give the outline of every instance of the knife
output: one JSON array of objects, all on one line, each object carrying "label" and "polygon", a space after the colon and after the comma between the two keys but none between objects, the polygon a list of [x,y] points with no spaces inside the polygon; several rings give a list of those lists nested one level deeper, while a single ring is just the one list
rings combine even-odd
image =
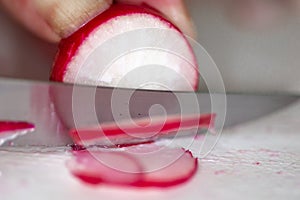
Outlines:
[{"label": "knife", "polygon": [[56,83],[20,80],[0,78],[0,120],[9,120],[26,121],[35,124],[36,128],[35,132],[18,138],[13,141],[14,146],[59,146],[73,143],[67,133],[68,128],[77,127],[87,127],[92,125],[110,122],[117,122],[127,120],[160,116],[180,115],[182,116],[192,114],[216,113],[217,117],[215,123],[216,129],[219,133],[226,128],[260,118],[285,107],[299,100],[300,97],[296,95],[274,95],[252,94],[227,94],[215,93],[211,94],[205,93],[138,90],[120,88],[98,87],[93,87]]}]

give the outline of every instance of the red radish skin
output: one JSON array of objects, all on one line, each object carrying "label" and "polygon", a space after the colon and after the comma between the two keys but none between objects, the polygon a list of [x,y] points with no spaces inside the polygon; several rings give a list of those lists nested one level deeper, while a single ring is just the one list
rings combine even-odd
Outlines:
[{"label": "red radish skin", "polygon": [[111,145],[122,145],[139,143],[148,141],[150,142],[158,138],[163,137],[169,136],[176,135],[178,131],[190,130],[200,128],[208,128],[213,129],[214,125],[215,114],[206,114],[202,115],[178,116],[170,116],[165,120],[160,118],[156,118],[151,122],[149,118],[142,119],[136,120],[134,124],[129,121],[123,121],[118,124],[112,123],[102,124],[97,127],[91,127],[79,129],[74,129],[70,131],[70,135],[75,143],[81,145],[92,145],[96,144]]},{"label": "red radish skin", "polygon": [[[170,187],[182,184],[191,179],[197,171],[198,167],[198,159],[194,158],[190,152],[180,148],[169,148],[156,146],[155,144],[125,148],[125,151],[117,152],[93,151],[89,152],[87,151],[75,152],[73,159],[67,162],[67,167],[74,176],[85,183],[93,185],[101,185],[99,184],[113,185],[127,187],[157,187],[161,188]],[[107,160],[100,159],[100,155],[106,155]],[[167,157],[167,161],[160,159],[163,157]],[[116,164],[115,166],[110,165],[109,162]],[[142,148],[142,152],[140,155],[140,148]]]},{"label": "red radish skin", "polygon": [[4,144],[6,142],[14,139],[18,137],[28,133],[34,131],[35,127],[33,124],[27,122],[11,121],[0,121],[0,145]]},{"label": "red radish skin", "polygon": [[0,134],[3,133],[10,131],[9,132],[24,130],[34,129],[36,127],[32,124],[27,122],[8,121],[0,121]]},{"label": "red radish skin", "polygon": [[[125,32],[145,28],[158,28],[171,30],[179,34],[178,38],[184,45],[184,55],[180,55],[185,59],[184,63],[172,63],[174,59],[173,57],[163,57],[163,59],[167,59],[172,65],[173,69],[172,70],[184,78],[184,82],[188,82],[188,86],[184,85],[178,80],[171,79],[172,82],[167,82],[166,85],[163,81],[169,77],[160,78],[165,87],[158,89],[166,90],[197,90],[199,78],[197,62],[191,46],[185,37],[179,29],[169,21],[159,12],[147,6],[142,6],[118,4],[114,4],[106,11],[97,16],[69,37],[60,41],[59,48],[53,67],[50,79],[54,81],[80,84],[97,85],[125,87],[140,87],[140,85],[131,84],[130,86],[124,85],[116,85],[116,83],[112,81],[106,82],[106,78],[111,79],[117,78],[114,76],[126,76],[123,74],[117,74],[123,71],[119,68],[115,69],[109,77],[98,80],[97,72],[105,70],[98,65],[93,71],[86,70],[85,74],[78,73],[80,68],[85,67],[84,63],[88,57],[98,46],[102,44],[110,38]],[[120,67],[124,68],[129,68],[133,63],[124,62]],[[126,21],[121,24],[115,25],[121,27],[113,27],[114,23],[118,22],[122,23],[122,19]],[[155,86],[150,86],[145,89],[157,89]],[[143,35],[144,38],[155,37],[151,35]],[[157,73],[152,75],[152,77],[156,77],[162,75]],[[141,63],[138,65],[142,66],[148,63]],[[157,41],[162,40],[165,38],[158,38]],[[113,49],[109,49],[108,52],[113,52]],[[110,34],[106,35],[104,34],[108,31]],[[157,60],[153,56],[152,60]],[[101,58],[102,55],[96,56]],[[170,41],[171,43],[175,41]],[[172,47],[173,49],[177,47]]]}]

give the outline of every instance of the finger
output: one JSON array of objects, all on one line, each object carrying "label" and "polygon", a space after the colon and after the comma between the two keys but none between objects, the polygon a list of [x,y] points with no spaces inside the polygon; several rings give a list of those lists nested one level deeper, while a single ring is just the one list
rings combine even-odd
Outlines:
[{"label": "finger", "polygon": [[154,8],[160,11],[165,15],[175,24],[186,34],[191,37],[195,38],[196,37],[196,33],[194,25],[192,20],[188,13],[187,9],[185,5],[184,0],[115,0],[118,2],[132,3],[136,4],[145,3]]},{"label": "finger", "polygon": [[89,20],[105,10],[110,6],[112,0],[33,0],[33,1],[38,12],[46,21],[54,31],[56,33],[61,37],[65,37],[69,35],[75,31],[81,26]]},{"label": "finger", "polygon": [[50,27],[39,15],[34,8],[34,7],[31,1],[9,0],[0,0],[1,5],[18,21],[28,29],[32,32],[38,35],[38,36],[50,41],[58,41],[59,37]]},{"label": "finger", "polygon": [[58,42],[62,38],[66,37],[75,31],[81,26],[96,15],[102,12],[108,8],[113,0],[0,0],[6,9],[13,14],[13,16],[17,19],[24,25],[32,31],[38,35],[50,41]]}]

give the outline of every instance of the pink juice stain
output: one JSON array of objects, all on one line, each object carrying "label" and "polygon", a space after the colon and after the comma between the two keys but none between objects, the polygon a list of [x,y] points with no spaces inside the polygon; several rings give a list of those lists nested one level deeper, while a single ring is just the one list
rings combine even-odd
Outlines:
[{"label": "pink juice stain", "polygon": [[30,132],[34,131],[35,127],[34,124],[28,123],[29,122],[13,121],[0,121],[0,145],[4,144],[6,142],[14,139],[18,137],[26,134]]},{"label": "pink juice stain", "polygon": [[226,174],[226,171],[224,170],[217,170],[219,171],[215,171],[214,174],[217,175],[222,175]]},{"label": "pink juice stain", "polygon": [[259,166],[262,164],[259,162],[255,162],[252,164]]}]

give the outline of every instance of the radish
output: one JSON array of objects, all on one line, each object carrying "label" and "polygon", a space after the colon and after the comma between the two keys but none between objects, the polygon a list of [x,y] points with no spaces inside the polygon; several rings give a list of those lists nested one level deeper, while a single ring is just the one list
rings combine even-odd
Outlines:
[{"label": "radish", "polygon": [[74,129],[70,131],[70,135],[75,143],[77,144],[86,146],[98,144],[110,146],[119,145],[132,144],[150,141],[163,137],[168,137],[175,136],[179,131],[190,130],[201,128],[209,128],[213,126],[215,115],[209,114],[204,115],[170,116],[166,119],[162,117],[156,117],[152,120],[149,118],[144,118],[136,120],[132,122],[128,120],[117,123],[104,123],[99,125],[95,127],[90,127],[79,129]]},{"label": "radish", "polygon": [[[114,4],[108,10],[97,16],[73,34],[60,42],[58,51],[51,74],[50,80],[66,83],[126,88],[132,88],[177,91],[193,91],[198,89],[199,77],[197,61],[191,46],[182,32],[159,12],[145,5],[136,5]],[[75,146],[74,158],[68,162],[67,166],[73,175],[83,181],[90,184],[106,184],[141,187],[168,187],[183,183],[190,179],[197,170],[198,163],[191,153],[183,149],[170,149],[152,144],[147,144],[114,149],[98,150],[84,149],[95,144],[125,146],[132,144],[137,144],[151,142],[161,136],[173,136],[177,131],[195,129],[199,127],[209,128],[213,122],[215,115],[209,115],[182,116],[172,116],[166,119],[158,117],[150,121],[146,118],[137,120],[134,125],[129,121],[119,122],[122,124],[105,123],[92,127],[83,127],[71,130],[70,134],[76,144],[85,146]],[[63,110],[62,121],[66,122],[69,118],[64,115],[74,114],[55,101],[67,102],[65,98],[55,98],[61,95],[53,90],[54,103],[59,111]]]},{"label": "radish", "polygon": [[121,149],[124,151],[116,151],[96,150],[74,152],[74,156],[73,159],[67,162],[67,167],[73,175],[85,183],[97,185],[98,184],[104,184],[124,186],[147,187],[169,187],[184,183],[190,179],[197,172],[198,160],[194,158],[191,153],[180,148],[168,148],[151,144],[152,145],[147,144]]},{"label": "radish", "polygon": [[35,127],[33,124],[25,122],[9,121],[0,121],[0,145],[4,144],[6,142],[14,139],[17,138],[17,137],[28,133],[34,131]]},{"label": "radish", "polygon": [[[135,183],[140,181],[140,174],[141,168],[138,162],[128,154],[121,152],[89,151],[79,151],[74,153],[74,159],[67,162],[67,167],[71,172],[75,176],[87,183],[92,184],[97,184],[102,183],[111,184],[126,185]],[[122,162],[122,170],[118,170],[118,169]]]},{"label": "radish", "polygon": [[[68,83],[84,84],[96,86],[107,86],[133,88],[168,90],[174,91],[181,90],[189,91],[197,89],[199,78],[197,62],[191,46],[182,32],[159,12],[145,5],[136,5],[114,4],[108,10],[97,16],[69,37],[61,41],[50,79],[56,81]],[[102,124],[98,127],[79,127],[79,130],[73,129],[70,134],[76,144],[85,145],[101,144],[108,145],[125,145],[151,141],[156,138],[152,130],[164,125],[164,119],[156,118],[154,123],[147,127],[143,126],[139,128],[128,121],[123,122],[125,129],[114,124]],[[193,123],[184,125],[184,127],[175,127],[188,120],[184,117],[176,116],[172,119],[167,119],[165,129],[153,131],[159,136],[174,135],[177,131],[201,127],[209,127],[212,115],[206,115],[202,117],[198,116],[187,116]],[[66,99],[63,92],[54,88],[52,92],[54,102],[62,121],[69,128],[75,128],[74,120],[68,120],[74,118],[73,110],[66,109]],[[93,106],[91,111],[84,107],[86,114],[95,110]],[[141,119],[136,123],[144,123],[146,119]],[[88,125],[92,124],[87,118]]]},{"label": "radish", "polygon": [[196,59],[192,49],[187,39],[179,29],[169,21],[159,12],[145,5],[136,5],[114,4],[108,10],[97,16],[73,34],[59,43],[59,50],[51,74],[51,80],[60,82],[92,85],[97,86],[107,86],[129,88],[134,88],[153,89],[178,91],[196,90],[198,86],[198,68]]},{"label": "radish", "polygon": [[192,153],[182,148],[171,148],[164,146],[159,146],[155,144],[147,145],[134,146],[130,147],[125,150],[127,152],[135,158],[139,162],[143,169],[142,174],[143,176],[140,182],[135,184],[135,186],[144,187],[169,187],[184,183],[189,180],[194,176],[197,171],[198,167],[198,159],[193,157]]},{"label": "radish", "polygon": [[15,131],[26,130],[30,130],[34,129],[34,125],[30,123],[26,122],[9,121],[0,121],[0,133],[3,133],[9,131]]},{"label": "radish", "polygon": [[70,138],[67,133],[68,133],[68,129],[61,120],[61,116],[58,115],[57,110],[57,103],[53,101],[50,91],[52,86],[45,85],[41,84],[38,84],[31,87],[30,102],[30,106],[31,118],[35,123],[38,134],[33,134],[28,136],[22,140],[22,144],[44,144],[47,140],[47,145],[51,145],[55,146],[60,145],[69,144],[72,142]]}]

